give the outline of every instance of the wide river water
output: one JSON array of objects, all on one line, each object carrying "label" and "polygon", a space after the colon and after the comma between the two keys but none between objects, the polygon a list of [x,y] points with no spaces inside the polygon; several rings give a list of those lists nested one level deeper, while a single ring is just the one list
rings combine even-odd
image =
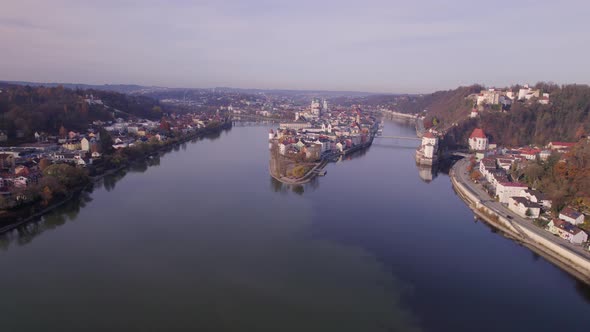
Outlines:
[{"label": "wide river water", "polygon": [[[37,221],[0,237],[0,331],[16,331],[400,331],[587,331],[590,325],[590,289],[535,254],[476,221],[467,206],[456,196],[445,173],[416,168],[413,157],[417,141],[377,139],[369,149],[326,168],[328,174],[302,187],[289,188],[269,177],[268,125],[233,128],[215,137],[188,143],[145,165],[105,179],[91,192]],[[414,136],[413,128],[386,121],[384,135]]]}]

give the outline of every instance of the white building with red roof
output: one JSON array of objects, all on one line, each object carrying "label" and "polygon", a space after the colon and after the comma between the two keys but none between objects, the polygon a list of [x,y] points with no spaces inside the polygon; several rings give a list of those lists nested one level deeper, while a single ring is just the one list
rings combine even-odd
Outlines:
[{"label": "white building with red roof", "polygon": [[565,142],[551,141],[547,146],[547,148],[551,150],[563,151],[568,150],[573,147],[576,143],[574,142]]},{"label": "white building with red roof", "polygon": [[476,151],[483,151],[487,150],[489,142],[484,132],[481,128],[475,128],[470,136],[468,141],[470,149]]},{"label": "white building with red roof", "polygon": [[437,162],[438,157],[437,153],[438,149],[438,137],[430,131],[426,131],[422,137],[422,141],[421,145],[417,148],[416,153],[416,162],[420,164],[427,165],[431,165]]}]

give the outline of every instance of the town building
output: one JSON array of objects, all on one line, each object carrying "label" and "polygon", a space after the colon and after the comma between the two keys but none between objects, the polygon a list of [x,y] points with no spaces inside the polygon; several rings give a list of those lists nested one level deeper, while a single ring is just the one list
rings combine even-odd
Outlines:
[{"label": "town building", "polygon": [[431,165],[435,164],[438,160],[438,138],[432,132],[428,131],[423,135],[421,144],[416,151],[416,163],[423,165]]},{"label": "town building", "polygon": [[566,207],[560,212],[559,217],[559,218],[572,224],[576,225],[584,223],[584,215],[570,207]]},{"label": "town building", "polygon": [[488,139],[485,134],[483,130],[480,128],[475,128],[469,138],[469,146],[471,150],[476,151],[483,151],[487,150],[488,146]]},{"label": "town building", "polygon": [[524,197],[513,197],[515,196],[509,198],[509,209],[515,212],[522,217],[529,218],[538,218],[540,214],[541,210],[541,206],[538,204],[530,201]]},{"label": "town building", "polygon": [[563,220],[557,219],[553,219],[547,226],[548,230],[552,233],[557,235],[562,238],[572,243],[577,244],[581,244],[588,241],[588,235],[583,231],[574,225]]},{"label": "town building", "polygon": [[312,128],[312,126],[310,122],[293,122],[289,123],[280,123],[279,126],[280,129],[288,129],[299,130],[308,128]]},{"label": "town building", "polygon": [[524,197],[524,190],[529,189],[526,185],[516,182],[499,182],[496,187],[496,195],[498,198],[500,203],[508,204],[510,197]]}]

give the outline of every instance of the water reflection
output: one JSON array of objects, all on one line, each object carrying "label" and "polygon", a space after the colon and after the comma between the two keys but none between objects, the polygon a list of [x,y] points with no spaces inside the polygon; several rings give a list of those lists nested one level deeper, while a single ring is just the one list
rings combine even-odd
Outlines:
[{"label": "water reflection", "polygon": [[92,189],[82,192],[67,202],[48,213],[40,217],[34,219],[7,232],[0,235],[0,250],[8,250],[11,244],[15,244],[19,246],[25,245],[30,243],[37,237],[48,231],[56,229],[70,221],[76,220],[80,211],[92,200]]},{"label": "water reflection", "polygon": [[294,185],[286,184],[278,180],[271,176],[269,176],[270,182],[271,190],[276,193],[287,194],[290,192],[300,195],[302,195],[306,192],[310,192],[314,191],[319,188],[320,181],[317,177],[304,184]]},{"label": "water reflection", "polygon": [[417,164],[418,172],[419,176],[425,183],[429,183],[433,181],[438,175],[438,168],[436,165],[432,166],[421,165]]}]

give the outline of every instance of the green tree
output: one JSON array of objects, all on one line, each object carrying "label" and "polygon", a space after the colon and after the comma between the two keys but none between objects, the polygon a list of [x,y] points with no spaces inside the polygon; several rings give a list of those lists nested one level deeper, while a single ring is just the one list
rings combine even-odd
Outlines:
[{"label": "green tree", "polygon": [[109,132],[103,128],[102,127],[99,131],[100,142],[101,152],[104,154],[108,154],[112,153],[114,149],[113,146],[114,142]]}]

